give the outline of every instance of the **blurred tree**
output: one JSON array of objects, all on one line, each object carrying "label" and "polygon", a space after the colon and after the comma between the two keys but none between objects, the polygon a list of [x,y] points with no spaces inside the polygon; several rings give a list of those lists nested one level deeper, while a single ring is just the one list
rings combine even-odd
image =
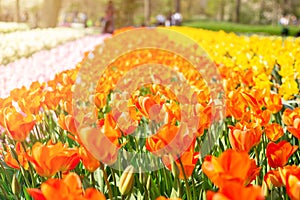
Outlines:
[{"label": "blurred tree", "polygon": [[259,22],[260,24],[263,23],[264,17],[265,5],[265,1],[264,0],[260,0],[260,4],[259,15]]},{"label": "blurred tree", "polygon": [[134,17],[136,13],[135,12],[139,6],[139,2],[138,4],[137,0],[123,0],[121,1],[121,5],[120,7],[122,8],[121,12],[121,16],[119,16],[123,19],[121,19],[123,22],[123,26],[130,26],[134,25]]},{"label": "blurred tree", "polygon": [[220,10],[219,8],[220,12],[220,20],[223,21],[224,20],[225,12],[225,7],[226,3],[225,5],[225,0],[220,0],[220,5],[219,3],[220,7]]},{"label": "blurred tree", "polygon": [[235,5],[235,22],[239,23],[240,21],[240,16],[241,4],[241,0],[236,0]]},{"label": "blurred tree", "polygon": [[185,18],[188,19],[192,18],[193,14],[193,12],[192,14],[194,4],[194,0],[187,0],[181,3],[183,4],[182,7],[185,7],[185,10],[182,9],[182,13],[185,13]]},{"label": "blurred tree", "polygon": [[5,21],[3,19],[3,15],[2,6],[3,8],[2,4],[2,0],[0,0],[0,20],[3,21],[1,20]]},{"label": "blurred tree", "polygon": [[17,0],[15,1],[16,5],[15,3],[16,10],[15,17],[15,21],[20,22],[20,0]]},{"label": "blurred tree", "polygon": [[181,12],[181,0],[175,0],[175,11],[179,13]]},{"label": "blurred tree", "polygon": [[40,17],[40,21],[39,26],[45,28],[51,27],[55,27],[57,25],[59,13],[61,8],[62,2],[62,0],[44,0],[41,10]]},{"label": "blurred tree", "polygon": [[150,25],[151,15],[151,0],[144,0],[144,25],[148,26]]}]

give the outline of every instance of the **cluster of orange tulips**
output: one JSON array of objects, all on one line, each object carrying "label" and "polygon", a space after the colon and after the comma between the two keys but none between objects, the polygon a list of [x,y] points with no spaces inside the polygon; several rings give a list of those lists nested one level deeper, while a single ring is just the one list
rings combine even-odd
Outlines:
[{"label": "cluster of orange tulips", "polygon": [[[244,199],[254,200],[263,199],[300,199],[300,154],[298,148],[300,136],[300,110],[298,106],[298,85],[300,57],[299,51],[288,49],[299,48],[300,40],[253,36],[249,37],[182,27],[173,27],[169,30],[180,32],[192,38],[207,51],[217,67],[225,90],[224,97],[224,117],[216,116],[216,107],[210,95],[210,89],[201,75],[190,62],[172,52],[158,49],[138,49],[120,56],[109,64],[97,81],[97,85],[89,97],[94,104],[88,115],[81,116],[81,111],[89,107],[89,102],[72,98],[78,84],[77,75],[88,66],[97,66],[102,58],[100,45],[91,53],[86,53],[84,60],[73,70],[65,71],[56,75],[55,79],[44,83],[34,82],[30,88],[20,88],[12,90],[9,97],[0,100],[0,129],[2,145],[0,159],[0,199],[34,199],[38,200],[59,199],[122,199],[128,198],[149,199],[189,199],[233,200]],[[132,77],[122,80],[124,76],[136,68],[147,63],[161,64],[172,68],[179,76],[174,78],[169,82],[176,86],[183,76],[190,88],[180,85],[185,92],[185,96],[176,95],[176,87],[172,88],[156,83],[141,85],[125,97],[117,90],[121,79],[126,88],[130,88]],[[122,156],[123,151],[154,156],[163,166],[155,170],[147,170],[155,161],[149,160],[148,166],[139,165],[139,158]],[[218,135],[207,155],[203,155],[201,148],[207,137],[215,131]],[[193,109],[182,104],[182,100],[195,103]],[[90,122],[89,115],[97,116],[90,126],[84,126],[85,122]],[[127,30],[117,31],[110,41]],[[89,91],[88,86],[82,84],[80,90]],[[122,168],[116,164],[124,162],[130,163]],[[147,137],[137,138],[134,136],[147,133]],[[149,74],[153,74],[156,70],[149,69]],[[169,77],[165,75],[165,84]],[[190,95],[189,88],[194,89]],[[81,110],[76,109],[79,104]]]}]

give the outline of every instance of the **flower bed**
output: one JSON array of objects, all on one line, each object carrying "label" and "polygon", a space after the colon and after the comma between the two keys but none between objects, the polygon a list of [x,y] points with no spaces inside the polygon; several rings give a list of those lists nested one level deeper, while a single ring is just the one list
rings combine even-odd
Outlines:
[{"label": "flower bed", "polygon": [[38,52],[34,54],[28,58],[22,58],[6,65],[0,65],[0,97],[5,97],[9,96],[10,91],[16,88],[21,88],[22,86],[29,87],[31,83],[37,81],[41,82],[45,82],[54,79],[55,75],[56,74],[65,70],[76,68],[76,64],[82,60],[85,52],[91,51],[97,45],[101,43],[106,36],[85,36],[85,37],[63,44],[50,50],[45,50]]},{"label": "flower bed", "polygon": [[3,33],[8,33],[12,32],[28,30],[29,28],[29,26],[27,24],[23,23],[7,22],[0,22],[0,34]]},{"label": "flower bed", "polygon": [[[4,141],[1,164],[0,199],[14,198],[16,196],[29,200],[29,195],[37,199],[65,198],[96,199],[131,198],[160,199],[251,199],[300,199],[298,186],[300,182],[299,125],[300,114],[298,104],[299,93],[298,88],[299,54],[299,40],[256,36],[246,37],[229,34],[182,27],[177,27],[172,29],[191,37],[208,52],[218,68],[224,90],[224,101],[220,104],[213,100],[212,89],[207,86],[209,81],[216,83],[215,77],[207,81],[195,69],[192,62],[187,62],[184,57],[176,55],[172,52],[155,48],[138,49],[121,55],[106,66],[101,65],[108,56],[100,45],[93,52],[86,54],[84,60],[73,69],[58,73],[53,80],[43,83],[35,82],[28,88],[14,89],[6,99],[0,99],[0,125],[4,127],[2,140]],[[148,62],[170,66],[179,76],[168,81],[168,70],[156,71],[147,65]],[[201,151],[208,135],[217,137],[206,155]],[[197,61],[202,57],[193,58],[193,48],[179,46],[186,56]],[[146,82],[148,77],[155,82],[133,87],[143,74]],[[135,40],[148,42],[159,37],[148,38],[144,40],[145,35],[141,34]],[[181,101],[196,103],[196,107],[192,111]],[[141,74],[130,74],[138,66],[144,66]],[[141,151],[154,160],[141,160],[139,156]],[[163,166],[155,170],[149,170],[157,161]],[[184,88],[184,96],[176,95],[175,90]],[[121,45],[110,51],[111,55],[116,52],[121,52]],[[223,116],[216,115],[219,111],[218,104],[224,109]],[[164,42],[158,41],[162,48],[166,48],[167,38]],[[106,67],[101,76],[96,75],[102,67]],[[132,47],[124,42],[123,49]],[[121,31],[111,39],[116,41]],[[187,85],[181,85],[180,80],[186,80]],[[161,83],[170,83],[173,87],[167,87]],[[94,76],[85,76],[90,79],[84,82],[85,74]],[[190,128],[195,122],[198,128]],[[192,88],[194,93],[189,92],[188,87]],[[130,95],[121,91],[131,91]],[[112,40],[107,40],[106,46]],[[209,73],[211,68],[205,71]]]},{"label": "flower bed", "polygon": [[50,49],[62,43],[79,38],[84,36],[85,34],[84,30],[79,30],[64,28],[50,28],[48,29],[35,29],[15,32],[1,35],[0,52],[0,64],[4,65],[24,57],[29,57],[34,53],[41,50]]}]

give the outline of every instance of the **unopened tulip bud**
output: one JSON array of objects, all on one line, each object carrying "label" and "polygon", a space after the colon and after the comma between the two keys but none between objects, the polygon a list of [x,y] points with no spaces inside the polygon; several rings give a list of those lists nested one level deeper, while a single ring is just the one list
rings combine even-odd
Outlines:
[{"label": "unopened tulip bud", "polygon": [[13,177],[11,185],[13,194],[18,195],[20,191],[20,186],[17,179],[16,174],[14,174]]},{"label": "unopened tulip bud", "polygon": [[124,171],[120,179],[119,189],[122,195],[124,195],[128,194],[131,190],[133,186],[134,180],[134,167],[131,165],[127,167]]},{"label": "unopened tulip bud", "polygon": [[149,175],[147,179],[146,188],[149,192],[151,185],[151,176]]}]

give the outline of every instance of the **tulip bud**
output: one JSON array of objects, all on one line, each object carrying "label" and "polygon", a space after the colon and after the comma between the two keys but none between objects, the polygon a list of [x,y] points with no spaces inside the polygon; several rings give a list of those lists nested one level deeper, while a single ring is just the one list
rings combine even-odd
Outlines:
[{"label": "tulip bud", "polygon": [[134,167],[131,165],[127,167],[124,171],[120,179],[119,189],[122,195],[124,195],[128,194],[131,190],[133,186],[134,180]]},{"label": "tulip bud", "polygon": [[149,175],[147,179],[146,188],[149,192],[151,185],[151,176]]},{"label": "tulip bud", "polygon": [[11,185],[13,194],[18,195],[20,191],[20,186],[17,179],[16,174],[13,175],[13,176]]}]

